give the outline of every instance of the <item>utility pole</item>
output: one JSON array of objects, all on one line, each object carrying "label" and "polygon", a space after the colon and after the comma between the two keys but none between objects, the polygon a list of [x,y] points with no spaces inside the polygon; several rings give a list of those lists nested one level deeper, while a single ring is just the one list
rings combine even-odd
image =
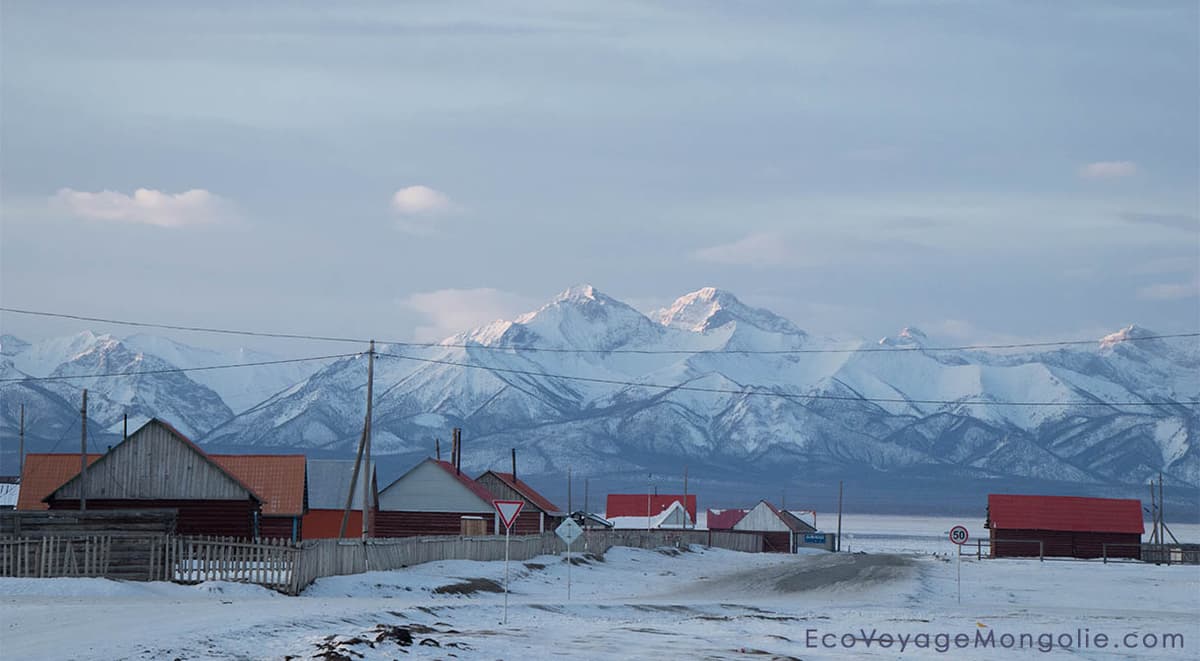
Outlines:
[{"label": "utility pole", "polygon": [[1150,512],[1152,516],[1152,522],[1150,544],[1158,544],[1158,507],[1153,480],[1149,484],[1149,488],[1151,499],[1151,508]]},{"label": "utility pole", "polygon": [[19,420],[19,469],[18,474],[23,475],[25,455],[24,435],[25,407],[23,403],[20,405]]},{"label": "utility pole", "polygon": [[684,494],[684,501],[683,503],[685,511],[685,529],[688,528],[688,519],[691,517],[686,515],[688,490],[688,473],[686,463],[684,466],[683,478]]},{"label": "utility pole", "polygon": [[370,533],[371,489],[372,476],[370,475],[371,457],[372,423],[373,377],[373,369],[375,354],[375,341],[371,339],[368,357],[368,376],[366,414],[364,435],[365,439],[364,462],[367,474],[363,478],[362,531],[362,537],[365,543]]},{"label": "utility pole", "polygon": [[126,412],[123,416],[123,441],[128,439],[128,415]]},{"label": "utility pole", "polygon": [[842,516],[843,494],[843,482],[839,481],[838,511],[836,548],[840,553],[842,538]]},{"label": "utility pole", "polygon": [[1159,541],[1162,545],[1166,543],[1166,538],[1164,533],[1165,525],[1165,502],[1163,490],[1163,478],[1161,470],[1159,473],[1158,515],[1159,525]]},{"label": "utility pole", "polygon": [[81,463],[80,476],[80,511],[86,511],[87,464],[87,450],[86,446],[87,434],[87,400],[88,390],[84,388],[82,394],[81,417],[81,450],[80,459]]},{"label": "utility pole", "polygon": [[[367,423],[365,421],[364,425],[358,446],[352,476],[347,494],[346,501],[339,530],[338,538],[345,538],[348,525],[357,483],[367,439]],[[369,364],[368,373],[368,379],[370,382],[371,376],[371,367]],[[373,340],[370,348],[373,350]],[[368,390],[372,386],[368,383]]]}]

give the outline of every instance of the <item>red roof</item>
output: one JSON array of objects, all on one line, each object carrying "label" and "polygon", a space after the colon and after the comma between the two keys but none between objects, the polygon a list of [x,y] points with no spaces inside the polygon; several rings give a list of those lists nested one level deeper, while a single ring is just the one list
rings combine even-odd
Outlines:
[{"label": "red roof", "polygon": [[[50,506],[42,500],[78,474],[80,467],[80,455],[76,453],[48,454],[35,453],[26,455],[21,479],[21,483],[16,510],[47,510]],[[102,456],[101,454],[88,454],[89,466]]]},{"label": "red roof", "polygon": [[494,471],[488,471],[484,474],[490,473],[502,482],[517,492],[532,504],[543,512],[550,514],[560,514],[563,512],[558,507],[526,483],[518,478],[514,478],[513,473],[505,473]]},{"label": "red roof", "polygon": [[988,498],[988,522],[991,529],[1015,529],[1081,532],[1144,533],[1143,515],[1141,501],[1134,499],[1116,499],[1062,496],[990,494]]},{"label": "red roof", "polygon": [[607,498],[605,518],[610,519],[616,517],[657,515],[669,508],[672,502],[678,501],[683,503],[693,522],[696,520],[696,497],[693,493],[686,496],[680,495],[617,494],[609,494]]},{"label": "red roof", "polygon": [[426,459],[439,466],[490,506],[495,497],[482,486],[469,477],[466,473],[456,471],[454,465],[449,462],[435,459]]},{"label": "red roof", "polygon": [[707,509],[707,528],[710,530],[731,530],[735,524],[742,519],[749,510],[743,509],[717,509],[719,510]]},{"label": "red roof", "polygon": [[217,455],[207,455],[226,471],[251,488],[253,492],[262,498],[262,516],[302,516],[304,512],[305,479],[306,475],[306,457],[302,455]]}]

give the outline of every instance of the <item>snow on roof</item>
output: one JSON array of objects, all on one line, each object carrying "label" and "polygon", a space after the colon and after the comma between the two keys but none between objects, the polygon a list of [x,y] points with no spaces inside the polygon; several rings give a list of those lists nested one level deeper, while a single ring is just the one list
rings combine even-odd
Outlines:
[{"label": "snow on roof", "polygon": [[615,517],[640,517],[644,520],[647,514],[653,515],[665,511],[676,501],[684,503],[688,513],[694,522],[696,517],[696,494],[688,494],[687,496],[666,494],[662,495],[638,494],[609,494],[607,498],[605,516],[611,520]]},{"label": "snow on roof", "polygon": [[642,516],[632,516],[608,517],[615,529],[680,528],[691,527],[692,519],[679,501],[673,501],[668,508],[656,515],[650,517]]},{"label": "snow on roof", "polygon": [[0,508],[15,508],[19,497],[20,485],[12,483],[0,483]]}]

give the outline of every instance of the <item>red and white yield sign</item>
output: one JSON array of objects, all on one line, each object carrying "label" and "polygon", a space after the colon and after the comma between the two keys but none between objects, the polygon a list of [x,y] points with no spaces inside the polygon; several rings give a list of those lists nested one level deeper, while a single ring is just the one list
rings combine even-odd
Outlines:
[{"label": "red and white yield sign", "polygon": [[969,538],[969,533],[966,527],[960,525],[952,527],[949,533],[949,537],[952,542],[959,545],[965,544]]},{"label": "red and white yield sign", "polygon": [[500,518],[506,528],[510,528],[523,508],[524,501],[516,500],[493,500],[492,503]]}]

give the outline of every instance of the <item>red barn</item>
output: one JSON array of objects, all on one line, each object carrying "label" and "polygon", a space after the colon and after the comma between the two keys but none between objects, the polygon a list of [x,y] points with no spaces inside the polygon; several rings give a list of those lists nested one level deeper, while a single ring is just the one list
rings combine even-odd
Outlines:
[{"label": "red barn", "polygon": [[375,532],[378,537],[400,537],[434,535],[486,534],[495,532],[498,525],[491,502],[494,498],[486,489],[448,462],[428,458],[400,477],[379,493],[379,510],[376,515]]},{"label": "red barn", "polygon": [[1105,554],[1106,544],[1108,557],[1139,558],[1141,538],[1144,530],[1142,506],[1140,500],[1058,496],[991,494],[988,498],[988,511],[986,527],[990,530],[991,557],[1037,557],[1039,553],[1054,557],[1097,558]]},{"label": "red barn", "polygon": [[523,500],[525,504],[512,527],[512,534],[536,534],[555,529],[567,514],[529,485],[512,474],[489,470],[475,479],[497,500]]},{"label": "red barn", "polygon": [[693,525],[696,521],[697,505],[696,496],[692,494],[686,496],[680,495],[616,494],[609,494],[607,498],[605,518],[611,520],[617,517],[653,517],[667,510],[676,501],[682,503]]}]

